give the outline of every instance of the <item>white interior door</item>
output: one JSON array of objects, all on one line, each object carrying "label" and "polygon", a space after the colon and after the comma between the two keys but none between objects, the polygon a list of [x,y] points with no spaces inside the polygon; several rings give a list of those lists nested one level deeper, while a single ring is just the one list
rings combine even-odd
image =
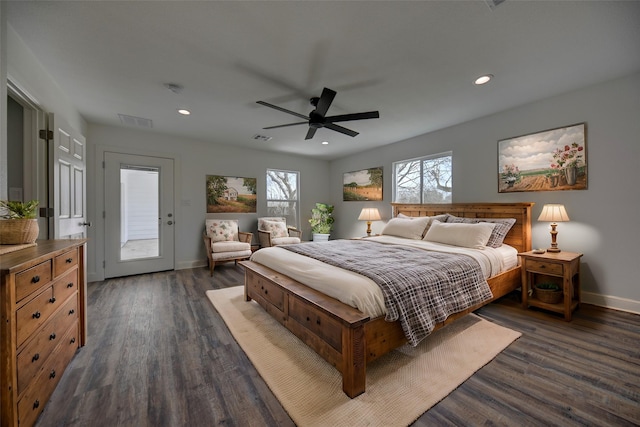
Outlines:
[{"label": "white interior door", "polygon": [[48,127],[53,136],[49,141],[49,171],[50,205],[53,209],[53,215],[50,219],[50,235],[53,228],[53,238],[86,238],[86,176],[85,139],[79,132],[75,130],[62,118],[50,113]]},{"label": "white interior door", "polygon": [[105,278],[116,277],[174,269],[174,176],[172,159],[111,152],[104,152],[105,184]]}]

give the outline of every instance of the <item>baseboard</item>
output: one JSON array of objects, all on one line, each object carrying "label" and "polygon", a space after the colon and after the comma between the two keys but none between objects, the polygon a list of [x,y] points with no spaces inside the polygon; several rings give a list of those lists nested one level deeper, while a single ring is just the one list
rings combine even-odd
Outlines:
[{"label": "baseboard", "polygon": [[639,314],[640,314],[640,301],[598,294],[583,291],[581,294],[581,302],[598,306]]},{"label": "baseboard", "polygon": [[208,265],[208,262],[205,258],[205,260],[198,260],[186,261],[178,262],[175,267],[176,270],[205,267]]}]

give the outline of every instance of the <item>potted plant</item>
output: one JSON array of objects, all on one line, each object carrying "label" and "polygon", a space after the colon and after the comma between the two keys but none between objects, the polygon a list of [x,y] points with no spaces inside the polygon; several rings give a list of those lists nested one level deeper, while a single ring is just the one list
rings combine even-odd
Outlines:
[{"label": "potted plant", "polygon": [[543,283],[538,283],[534,285],[535,289],[535,296],[541,301],[547,303],[554,304],[559,303],[562,299],[562,290],[561,286],[556,283],[548,282]]},{"label": "potted plant", "polygon": [[10,201],[0,201],[0,240],[0,244],[6,245],[25,244],[34,243],[38,237],[39,231],[38,223],[36,217],[38,202],[36,199],[28,202]]},{"label": "potted plant", "polygon": [[328,241],[333,224],[335,220],[332,215],[334,209],[333,205],[322,203],[316,203],[316,207],[311,210],[312,214],[311,218],[309,220],[313,235],[313,241]]}]

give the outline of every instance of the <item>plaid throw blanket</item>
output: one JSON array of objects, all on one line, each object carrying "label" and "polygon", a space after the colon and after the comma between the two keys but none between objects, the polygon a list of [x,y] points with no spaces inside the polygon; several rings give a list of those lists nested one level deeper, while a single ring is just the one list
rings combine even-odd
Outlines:
[{"label": "plaid throw blanket", "polygon": [[429,251],[398,245],[386,244],[364,240],[335,240],[327,242],[284,245],[280,247],[368,277],[380,286],[383,292],[387,312],[386,321],[400,320],[404,333],[410,344],[414,346],[431,333],[437,323],[444,321],[448,316],[492,298],[492,294],[477,261],[470,256]]}]

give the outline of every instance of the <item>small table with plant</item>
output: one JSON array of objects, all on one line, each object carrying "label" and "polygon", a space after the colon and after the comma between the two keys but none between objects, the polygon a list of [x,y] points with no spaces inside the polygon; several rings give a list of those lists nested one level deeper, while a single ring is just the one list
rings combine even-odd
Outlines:
[{"label": "small table with plant", "polygon": [[522,266],[522,304],[524,308],[535,307],[563,314],[565,320],[570,321],[574,310],[580,305],[580,260],[583,254],[570,252],[546,252],[539,255],[530,251],[519,254]]}]

